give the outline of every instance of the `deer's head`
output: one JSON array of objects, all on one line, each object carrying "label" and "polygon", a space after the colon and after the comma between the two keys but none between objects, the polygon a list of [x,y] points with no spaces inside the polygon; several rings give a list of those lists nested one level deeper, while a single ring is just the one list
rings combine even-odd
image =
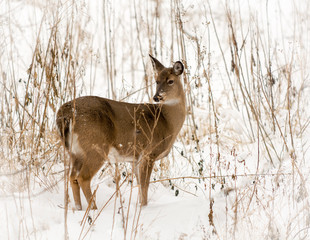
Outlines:
[{"label": "deer's head", "polygon": [[164,67],[158,60],[150,55],[155,73],[156,83],[156,92],[153,98],[155,102],[166,104],[174,104],[179,103],[181,99],[180,99],[183,94],[183,87],[181,82],[180,77],[184,70],[183,64],[179,61],[174,63],[173,67],[169,68]]}]

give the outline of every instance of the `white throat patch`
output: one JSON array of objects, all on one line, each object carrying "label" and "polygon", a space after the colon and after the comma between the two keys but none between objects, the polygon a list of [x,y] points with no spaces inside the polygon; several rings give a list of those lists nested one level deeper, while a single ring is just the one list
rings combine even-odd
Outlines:
[{"label": "white throat patch", "polygon": [[180,99],[169,99],[171,100],[164,101],[163,104],[166,105],[175,105],[180,103]]}]

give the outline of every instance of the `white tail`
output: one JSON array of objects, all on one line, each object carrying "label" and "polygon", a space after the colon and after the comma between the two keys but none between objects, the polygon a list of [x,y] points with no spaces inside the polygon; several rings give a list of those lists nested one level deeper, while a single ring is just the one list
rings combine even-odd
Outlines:
[{"label": "white tail", "polygon": [[[174,64],[172,68],[166,68],[156,59],[150,56],[156,75],[156,82],[157,86],[154,100],[159,104],[152,104],[146,103],[136,104],[121,102],[93,96],[89,96],[81,97],[66,103],[61,106],[57,114],[57,126],[65,146],[70,155],[71,161],[71,170],[70,181],[73,193],[76,209],[81,210],[80,188],[82,188],[84,194],[89,204],[92,198],[92,194],[90,186],[92,178],[102,166],[104,161],[117,162],[128,162],[132,163],[138,183],[140,187],[140,200],[142,205],[147,205],[147,196],[151,172],[155,161],[167,156],[183,124],[186,115],[185,102],[185,96],[180,78],[184,68],[182,63],[178,61]],[[91,207],[96,210],[96,205],[93,201]]]}]

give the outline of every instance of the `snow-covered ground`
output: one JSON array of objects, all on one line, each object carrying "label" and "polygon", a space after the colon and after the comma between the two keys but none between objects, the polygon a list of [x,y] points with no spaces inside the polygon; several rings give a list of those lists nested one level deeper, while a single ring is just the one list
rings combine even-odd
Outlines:
[{"label": "snow-covered ground", "polygon": [[[240,0],[232,1],[162,1],[41,1],[37,0],[21,1],[0,1],[0,68],[1,72],[0,95],[0,239],[146,239],[309,239],[310,213],[309,197],[310,185],[310,112],[309,108],[310,80],[310,4],[307,0],[265,1]],[[129,165],[120,165],[121,187],[117,195],[113,166],[104,166],[92,182],[92,189],[96,190],[97,211],[86,211],[87,205],[83,195],[83,211],[74,211],[71,192],[69,187],[69,210],[65,210],[65,195],[67,184],[64,180],[64,163],[69,157],[64,153],[55,129],[55,112],[63,102],[82,95],[95,95],[133,102],[150,101],[154,92],[151,65],[148,58],[150,52],[168,67],[176,60],[182,60],[186,67],[184,78],[187,98],[188,116],[170,155],[155,166],[149,191],[149,204],[141,209],[138,203],[138,189]]]}]

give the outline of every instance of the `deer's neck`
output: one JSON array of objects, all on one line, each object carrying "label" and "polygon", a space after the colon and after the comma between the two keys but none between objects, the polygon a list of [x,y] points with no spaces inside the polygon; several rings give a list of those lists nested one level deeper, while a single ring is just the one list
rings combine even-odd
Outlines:
[{"label": "deer's neck", "polygon": [[167,120],[168,123],[170,128],[174,130],[172,131],[177,135],[181,128],[185,119],[186,113],[186,111],[185,96],[181,96],[179,99],[175,100],[171,100],[166,102],[162,104],[162,113],[163,117]]}]

